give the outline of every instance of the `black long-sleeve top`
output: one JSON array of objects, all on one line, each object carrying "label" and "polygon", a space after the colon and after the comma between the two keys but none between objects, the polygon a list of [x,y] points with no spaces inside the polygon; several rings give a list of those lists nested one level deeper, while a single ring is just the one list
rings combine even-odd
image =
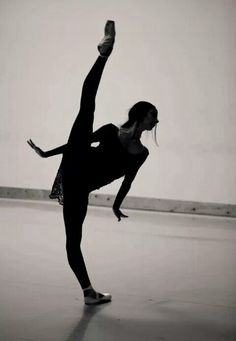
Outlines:
[{"label": "black long-sleeve top", "polygon": [[[91,139],[91,143],[95,142],[99,142],[99,145],[95,147],[91,146],[88,156],[89,168],[88,166],[89,171],[87,176],[90,192],[106,185],[119,178],[124,177],[121,187],[118,193],[113,206],[119,208],[123,200],[128,192],[135,177],[140,167],[144,162],[149,154],[148,150],[145,146],[141,153],[133,154],[127,151],[121,143],[118,134],[119,128],[112,124],[108,124],[103,126],[93,133]],[[46,153],[46,157],[65,152],[66,145],[62,146],[47,152]],[[58,182],[59,178],[58,174],[53,187],[55,193],[55,184],[58,188]],[[52,190],[50,197],[53,198],[58,197]]]}]

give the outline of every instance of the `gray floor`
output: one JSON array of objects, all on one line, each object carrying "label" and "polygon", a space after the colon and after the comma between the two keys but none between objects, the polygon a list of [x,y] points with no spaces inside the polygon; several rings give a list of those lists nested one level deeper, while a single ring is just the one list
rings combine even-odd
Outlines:
[{"label": "gray floor", "polygon": [[112,293],[114,302],[96,307],[84,307],[81,291],[67,263],[64,246],[65,241],[61,207],[52,203],[9,200],[0,199],[0,206],[0,284],[0,341],[21,341],[70,341],[74,340],[85,341],[115,340],[130,341],[148,340],[171,341],[201,341],[236,340],[236,219],[134,211],[125,211],[131,216],[118,224],[110,209],[90,207],[84,228],[83,249],[88,268],[94,287],[99,290]]}]

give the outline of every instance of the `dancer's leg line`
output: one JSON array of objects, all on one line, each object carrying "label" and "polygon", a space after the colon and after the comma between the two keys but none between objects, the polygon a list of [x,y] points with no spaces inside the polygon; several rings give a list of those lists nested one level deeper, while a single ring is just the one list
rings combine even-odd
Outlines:
[{"label": "dancer's leg line", "polygon": [[83,84],[79,112],[72,127],[70,135],[68,141],[68,148],[78,152],[78,147],[80,151],[83,147],[87,149],[90,145],[91,141],[91,135],[93,131],[93,127],[96,97],[98,89],[103,72],[107,59],[99,56],[88,74]]}]

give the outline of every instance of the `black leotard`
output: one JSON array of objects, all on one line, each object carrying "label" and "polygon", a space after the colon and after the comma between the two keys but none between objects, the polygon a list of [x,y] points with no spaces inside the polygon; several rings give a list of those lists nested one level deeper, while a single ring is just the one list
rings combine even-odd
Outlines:
[{"label": "black leotard", "polygon": [[[122,145],[118,136],[119,128],[113,124],[106,124],[92,134],[92,142],[99,142],[99,145],[95,147],[91,146],[89,150],[87,162],[88,166],[86,176],[84,180],[88,185],[89,192],[100,188],[110,183],[115,180],[124,176],[123,187],[130,187],[132,182],[136,175],[140,167],[146,159],[149,154],[148,150],[145,146],[141,153],[133,154],[127,151]],[[58,198],[59,203],[63,204],[63,196],[61,180],[61,167],[60,167],[53,185],[52,191],[49,197],[53,199]],[[62,153],[66,150],[66,145],[61,148]],[[79,166],[79,154],[78,156],[78,168]],[[55,154],[51,153],[50,156]]]}]

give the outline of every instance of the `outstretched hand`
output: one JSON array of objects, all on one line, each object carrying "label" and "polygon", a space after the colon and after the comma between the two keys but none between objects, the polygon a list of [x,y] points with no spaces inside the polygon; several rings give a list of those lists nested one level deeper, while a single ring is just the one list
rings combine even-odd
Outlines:
[{"label": "outstretched hand", "polygon": [[113,208],[113,211],[115,215],[118,219],[119,222],[121,219],[122,218],[127,218],[128,216],[122,213],[120,209]]},{"label": "outstretched hand", "polygon": [[45,158],[46,157],[45,152],[35,145],[31,139],[29,140],[27,140],[27,142],[32,149],[41,157]]}]

